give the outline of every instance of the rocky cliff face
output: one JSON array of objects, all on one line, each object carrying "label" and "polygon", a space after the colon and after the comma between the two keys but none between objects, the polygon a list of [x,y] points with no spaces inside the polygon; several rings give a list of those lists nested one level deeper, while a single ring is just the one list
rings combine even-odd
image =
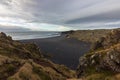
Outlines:
[{"label": "rocky cliff face", "polygon": [[78,40],[92,43],[97,41],[100,37],[102,37],[111,31],[112,30],[107,29],[109,30],[105,29],[107,30],[102,29],[100,30],[84,30],[70,31],[64,32],[61,34],[67,34],[67,36],[65,37],[69,38],[73,38],[78,39]]},{"label": "rocky cliff face", "polygon": [[94,44],[90,52],[86,54],[82,57],[81,57],[79,62],[80,62],[77,70],[77,74],[80,79],[81,77],[85,80],[120,80],[120,29],[115,29],[117,30],[111,30],[111,32],[106,36],[101,38],[97,41]]},{"label": "rocky cliff face", "polygon": [[0,80],[66,80],[67,78],[71,78],[75,77],[75,72],[72,70],[71,70],[63,65],[61,65],[55,64],[47,59],[43,56],[41,51],[40,50],[36,45],[31,43],[27,44],[21,43],[17,41],[11,40],[13,39],[9,36],[5,36],[7,35],[3,33],[0,33]]}]

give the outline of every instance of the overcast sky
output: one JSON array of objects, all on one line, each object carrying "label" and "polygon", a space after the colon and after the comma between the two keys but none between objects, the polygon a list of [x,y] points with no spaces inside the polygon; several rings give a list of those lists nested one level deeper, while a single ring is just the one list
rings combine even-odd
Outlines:
[{"label": "overcast sky", "polygon": [[26,30],[33,30],[42,31],[46,30],[55,31],[69,30],[74,29],[101,29],[116,28],[120,28],[120,0],[0,0],[0,28],[1,30],[5,29]]}]

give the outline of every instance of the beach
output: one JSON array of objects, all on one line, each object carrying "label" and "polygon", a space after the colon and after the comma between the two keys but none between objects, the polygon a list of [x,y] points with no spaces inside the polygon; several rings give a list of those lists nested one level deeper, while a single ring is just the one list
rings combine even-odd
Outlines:
[{"label": "beach", "polygon": [[85,42],[77,40],[73,38],[66,38],[65,35],[61,35],[61,36],[49,38],[37,39],[19,40],[22,42],[27,43],[35,43],[41,50],[43,54],[47,55],[51,55],[52,57],[49,59],[58,64],[62,64],[67,66],[68,67],[72,69],[76,69],[78,64],[79,64],[79,58],[89,51],[90,49],[90,43]]}]

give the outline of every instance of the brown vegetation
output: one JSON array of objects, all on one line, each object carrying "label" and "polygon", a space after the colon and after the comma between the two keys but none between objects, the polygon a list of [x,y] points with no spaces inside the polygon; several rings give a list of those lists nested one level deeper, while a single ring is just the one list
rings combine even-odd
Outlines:
[{"label": "brown vegetation", "polygon": [[3,32],[1,33],[0,34],[0,80],[66,80],[68,78],[73,78],[77,75],[75,75],[75,71],[71,70],[68,68],[62,65],[55,64],[47,59],[43,56],[40,50],[35,44],[29,43],[30,44],[21,43],[17,41],[11,40],[13,39],[9,36],[6,36]]},{"label": "brown vegetation", "polygon": [[112,30],[105,29],[107,30],[102,29],[100,30],[81,30],[73,31],[63,32],[63,34],[67,34],[66,37],[69,38],[67,37],[72,38],[73,38],[77,39],[81,41],[90,42],[92,43],[97,41],[99,38],[103,37],[111,31]]},{"label": "brown vegetation", "polygon": [[119,77],[120,73],[120,30],[118,29],[116,30],[111,30],[111,32],[104,37],[99,39],[94,45],[89,53],[85,54],[86,55],[80,58],[80,63],[77,71],[78,77],[83,77],[83,79],[88,80],[120,80],[120,75]]}]

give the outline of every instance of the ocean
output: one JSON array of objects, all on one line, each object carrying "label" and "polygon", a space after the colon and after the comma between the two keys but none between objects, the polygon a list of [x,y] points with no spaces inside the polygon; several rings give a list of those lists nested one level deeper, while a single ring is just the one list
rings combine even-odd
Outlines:
[{"label": "ocean", "polygon": [[61,35],[61,32],[45,31],[25,31],[21,32],[6,32],[6,34],[11,36],[13,39],[14,40],[19,40],[32,39],[43,38],[47,38],[59,36]]}]

